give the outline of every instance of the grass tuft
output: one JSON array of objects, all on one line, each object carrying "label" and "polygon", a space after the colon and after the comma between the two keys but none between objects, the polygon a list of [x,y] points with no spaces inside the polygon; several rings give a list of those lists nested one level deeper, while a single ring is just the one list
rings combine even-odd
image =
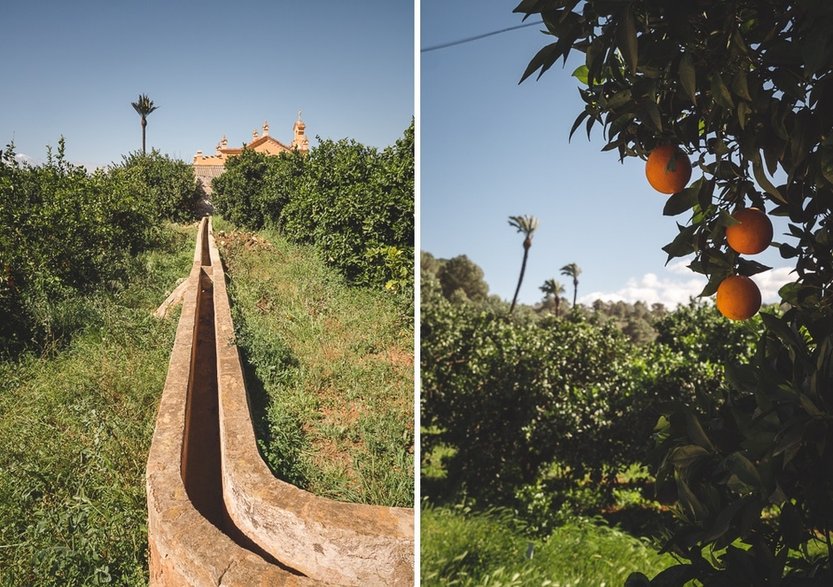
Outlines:
[{"label": "grass tuft", "polygon": [[676,562],[670,555],[658,555],[651,544],[607,525],[603,521],[577,517],[558,527],[544,541],[524,535],[521,523],[505,510],[475,513],[463,506],[435,508],[425,503],[421,518],[421,584],[426,586],[523,585],[548,585],[554,587],[575,587],[587,585],[622,586],[631,572],[640,571],[651,577]]}]

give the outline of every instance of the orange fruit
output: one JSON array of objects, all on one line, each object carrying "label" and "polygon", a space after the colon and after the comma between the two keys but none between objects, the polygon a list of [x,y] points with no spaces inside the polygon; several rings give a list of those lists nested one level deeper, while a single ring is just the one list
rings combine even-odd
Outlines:
[{"label": "orange fruit", "polygon": [[691,177],[692,169],[690,162],[686,154],[678,146],[668,144],[656,147],[648,156],[645,169],[647,180],[654,189],[664,194],[673,194],[683,190]]},{"label": "orange fruit", "polygon": [[773,226],[765,212],[757,208],[746,208],[735,212],[732,216],[739,223],[728,226],[725,231],[728,244],[737,253],[753,255],[759,253],[766,249],[772,241],[773,235]]},{"label": "orange fruit", "polygon": [[761,294],[759,288],[748,276],[732,275],[725,278],[718,287],[716,297],[716,307],[724,316],[732,320],[745,320],[751,317],[761,308]]}]

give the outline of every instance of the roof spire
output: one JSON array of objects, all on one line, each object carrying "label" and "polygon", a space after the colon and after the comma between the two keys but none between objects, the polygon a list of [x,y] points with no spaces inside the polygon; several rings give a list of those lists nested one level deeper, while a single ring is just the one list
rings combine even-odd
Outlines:
[{"label": "roof spire", "polygon": [[309,151],[309,145],[308,140],[305,134],[305,124],[301,118],[302,111],[299,110],[297,119],[293,126],[294,137],[291,146],[303,152]]}]

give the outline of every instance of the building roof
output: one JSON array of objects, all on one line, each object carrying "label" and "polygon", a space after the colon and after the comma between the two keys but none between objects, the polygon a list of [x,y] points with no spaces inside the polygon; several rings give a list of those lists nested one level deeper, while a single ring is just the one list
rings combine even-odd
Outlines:
[{"label": "building roof", "polygon": [[293,149],[269,135],[265,135],[256,139],[249,143],[244,143],[244,147],[226,148],[218,149],[218,152],[228,155],[236,155],[242,153],[244,148],[253,149],[264,144],[264,143],[269,142],[273,143],[283,149],[291,151]]}]

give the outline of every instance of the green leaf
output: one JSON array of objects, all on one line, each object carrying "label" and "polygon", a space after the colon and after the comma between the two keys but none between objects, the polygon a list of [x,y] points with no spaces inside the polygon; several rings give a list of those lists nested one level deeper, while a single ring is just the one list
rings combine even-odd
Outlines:
[{"label": "green leaf", "polygon": [[756,261],[740,258],[738,258],[738,274],[746,276],[752,276],[769,270],[772,268]]},{"label": "green leaf", "polygon": [[733,109],[734,105],[731,95],[728,88],[722,78],[719,72],[714,71],[711,76],[711,87],[713,96],[715,101],[722,106],[728,109]]},{"label": "green leaf", "polygon": [[729,470],[744,484],[755,489],[763,489],[763,485],[757,469],[751,461],[740,452],[734,452],[725,459],[724,462]]},{"label": "green leaf", "polygon": [[694,566],[690,564],[678,564],[669,567],[660,572],[652,579],[650,583],[652,587],[668,587],[684,585],[686,584],[697,576]]},{"label": "green leaf", "polygon": [[800,356],[806,356],[806,346],[804,343],[784,319],[762,311],[761,317],[767,330],[779,338],[784,343],[794,350],[798,352]]},{"label": "green leaf", "polygon": [[691,444],[675,447],[670,454],[669,459],[672,464],[679,469],[685,469],[694,462],[710,454],[708,450],[698,445]]},{"label": "green leaf", "polygon": [[696,105],[696,75],[691,55],[689,52],[685,52],[680,61],[678,68],[678,75],[684,91],[692,103]]},{"label": "green leaf", "polygon": [[766,176],[764,171],[761,159],[760,152],[756,152],[755,156],[752,161],[753,175],[758,183],[773,199],[782,204],[789,204],[776,187],[774,186]]},{"label": "green leaf", "polygon": [[685,412],[686,431],[689,439],[695,444],[712,451],[714,450],[714,448],[701,425],[696,415],[690,411]]},{"label": "green leaf", "polygon": [[799,510],[790,502],[786,502],[782,507],[779,519],[779,526],[787,547],[797,549],[804,541],[806,535]]},{"label": "green leaf", "polygon": [[520,84],[533,73],[539,69],[543,70],[539,76],[557,60],[561,54],[562,50],[559,41],[545,46],[537,52],[528,65],[518,84]]},{"label": "green leaf", "polygon": [[739,511],[745,504],[746,500],[740,499],[735,501],[721,511],[716,518],[713,524],[700,540],[703,545],[714,541],[718,539],[728,531],[732,521]]},{"label": "green leaf", "polygon": [[588,68],[588,85],[594,83],[598,80],[604,65],[604,55],[606,51],[605,37],[597,37],[591,42],[586,51],[586,64]]},{"label": "green leaf", "polygon": [[750,106],[744,101],[739,101],[737,108],[737,112],[738,120],[741,129],[745,129],[749,113],[750,115],[751,110]]},{"label": "green leaf", "polygon": [[573,135],[584,119],[590,114],[589,111],[586,110],[579,114],[579,115],[576,119],[571,128],[568,139],[568,143],[570,141]]},{"label": "green leaf", "polygon": [[701,211],[706,211],[712,202],[713,194],[715,186],[715,181],[710,179],[703,182],[697,196],[697,201]]},{"label": "green leaf", "polygon": [[747,77],[747,72],[741,68],[732,80],[732,91],[739,97],[749,102],[752,102],[752,98],[749,92]]},{"label": "green leaf", "polygon": [[602,106],[607,109],[614,110],[624,105],[632,99],[632,93],[630,89],[624,89],[612,95],[609,99],[605,100],[604,98],[601,100]]},{"label": "green leaf", "polygon": [[693,241],[693,239],[697,226],[683,227],[678,224],[680,231],[673,241],[661,248],[668,254],[667,264],[672,259],[676,257],[681,257],[690,254],[696,250]]},{"label": "green leaf", "polygon": [[624,587],[650,587],[651,582],[646,575],[640,572],[632,572],[627,578]]},{"label": "green leaf", "polygon": [[806,425],[808,421],[805,417],[793,420],[794,422],[778,432],[775,438],[775,443],[772,452],[772,456],[777,456],[782,453],[785,453],[784,462],[785,466],[788,461],[788,456],[791,452],[794,456],[794,449],[800,448],[803,440],[803,436]]},{"label": "green leaf", "polygon": [[659,109],[656,103],[650,100],[643,103],[641,109],[643,121],[649,124],[656,133],[661,133],[663,128],[661,116]]},{"label": "green leaf", "polygon": [[663,215],[668,216],[675,216],[692,208],[697,201],[698,196],[700,189],[700,179],[685,189],[670,196],[666,202],[663,211]]},{"label": "green leaf", "polygon": [[808,35],[805,42],[801,44],[801,52],[805,67],[804,75],[807,80],[815,73],[821,69],[828,61],[830,57],[829,47],[829,33],[823,28],[816,28],[813,34]]},{"label": "green leaf", "polygon": [[588,85],[588,73],[589,71],[587,65],[582,65],[573,70],[572,76],[577,78],[579,82],[585,85]]},{"label": "green leaf", "polygon": [[617,38],[618,46],[629,69],[631,74],[635,74],[638,62],[638,49],[637,36],[634,15],[630,5],[628,5],[623,12],[623,18],[617,29]]},{"label": "green leaf", "polygon": [[733,363],[728,363],[725,368],[725,375],[727,380],[734,389],[741,391],[753,390],[756,384],[755,370],[752,366]]},{"label": "green leaf", "polygon": [[727,272],[716,272],[711,274],[708,282],[701,292],[697,297],[708,297],[715,294],[718,287],[725,277]]},{"label": "green leaf", "polygon": [[689,487],[680,473],[676,470],[674,476],[677,488],[678,498],[689,510],[694,515],[695,519],[704,519],[708,517],[708,511]]}]

